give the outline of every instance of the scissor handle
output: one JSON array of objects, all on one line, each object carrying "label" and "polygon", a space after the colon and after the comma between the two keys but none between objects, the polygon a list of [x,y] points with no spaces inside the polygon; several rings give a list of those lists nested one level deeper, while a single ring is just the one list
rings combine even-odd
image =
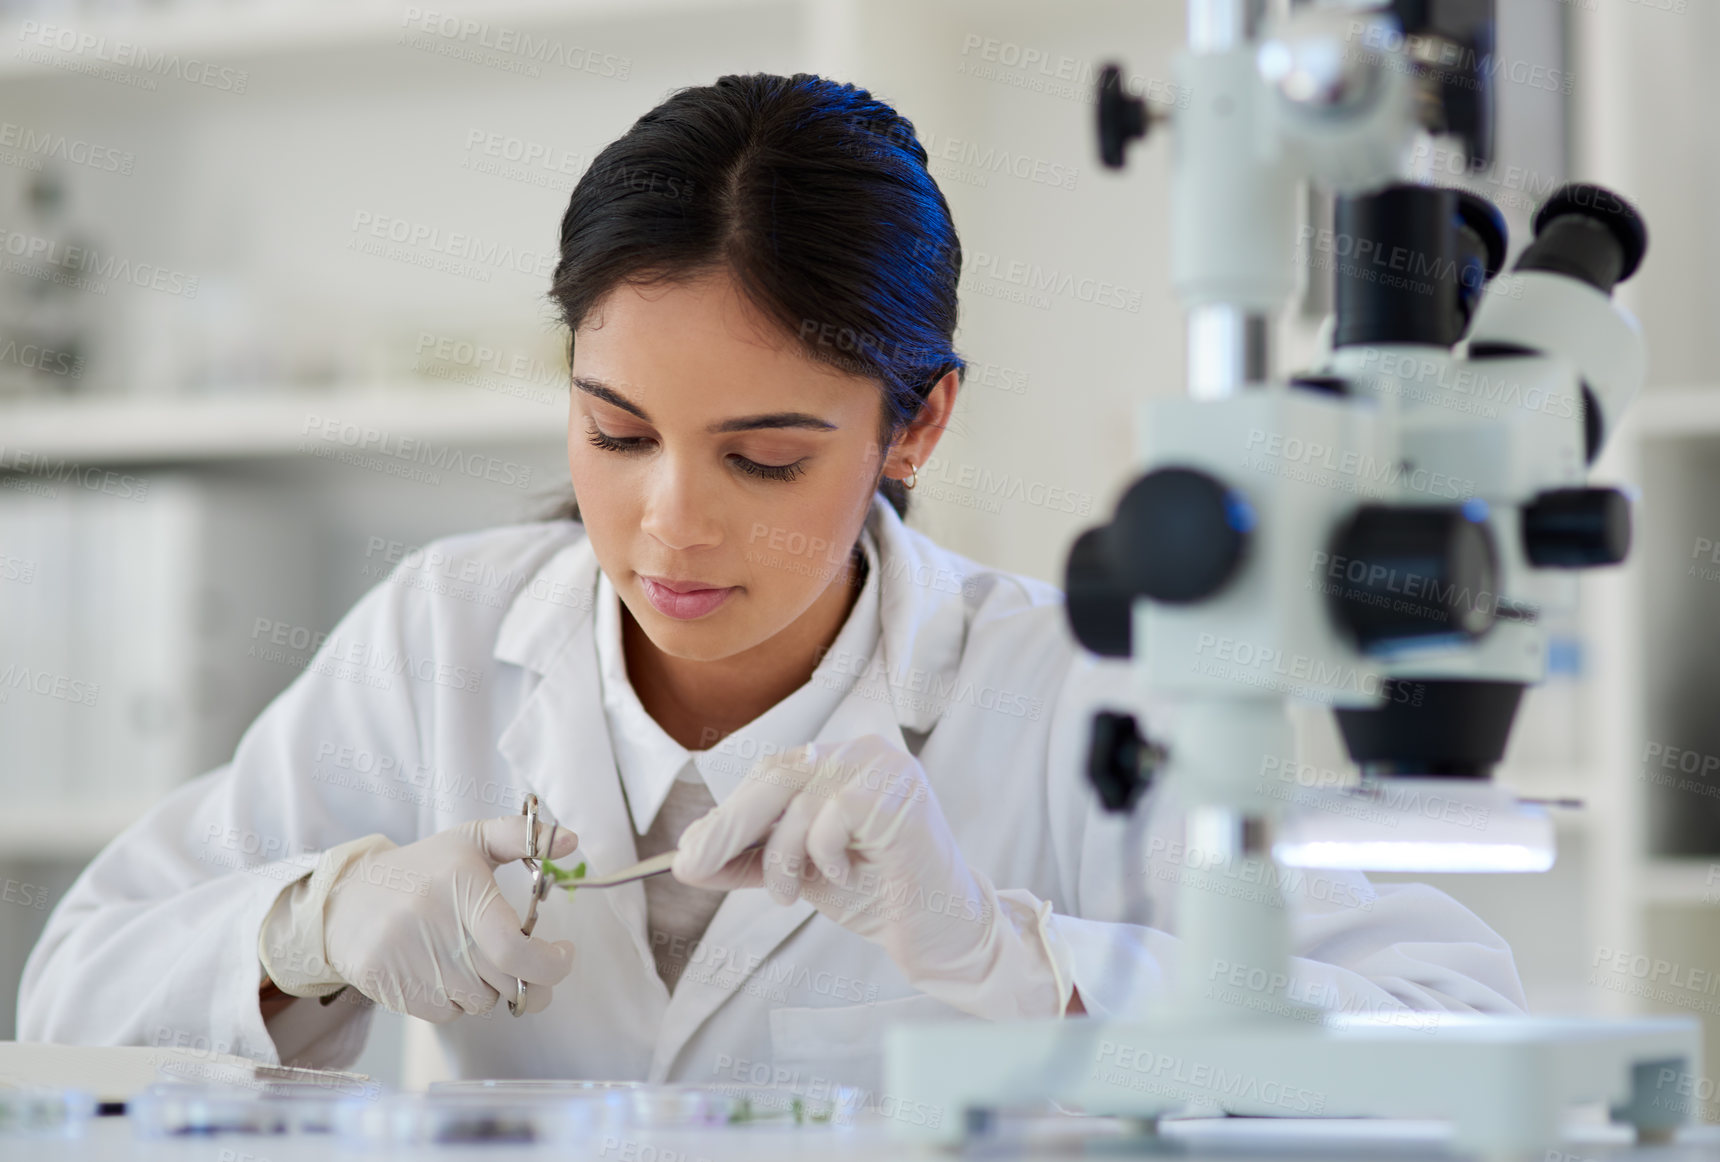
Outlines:
[{"label": "scissor handle", "polygon": [[[538,850],[538,823],[539,801],[536,793],[527,793],[522,804],[522,813],[526,818],[527,829],[526,854],[521,861],[530,870],[532,877],[528,909],[521,931],[528,938],[535,927],[539,902],[548,894],[549,885]],[[526,985],[523,979],[516,979],[516,996],[508,1001],[509,1011],[515,1018],[524,1014]],[[553,827],[548,849],[553,850],[555,836]]]}]

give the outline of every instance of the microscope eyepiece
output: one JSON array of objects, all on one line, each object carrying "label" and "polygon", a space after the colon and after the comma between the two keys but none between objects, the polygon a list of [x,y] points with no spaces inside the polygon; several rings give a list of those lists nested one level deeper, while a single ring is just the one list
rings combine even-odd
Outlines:
[{"label": "microscope eyepiece", "polygon": [[1455,229],[1456,197],[1451,189],[1400,183],[1363,195],[1339,197],[1334,205],[1334,232],[1348,252],[1347,260],[1335,268],[1335,347],[1371,344],[1404,344],[1449,347],[1460,337],[1464,321],[1457,284],[1461,274]]},{"label": "microscope eyepiece", "polygon": [[1503,214],[1493,203],[1474,193],[1460,189],[1454,191],[1456,199],[1457,250],[1460,260],[1457,294],[1465,328],[1481,299],[1486,286],[1503,268],[1508,250],[1508,231]]},{"label": "microscope eyepiece", "polygon": [[1633,206],[1608,189],[1590,184],[1566,184],[1551,194],[1534,217],[1535,237],[1516,264],[1518,272],[1541,271],[1574,277],[1609,295],[1615,285],[1629,278],[1639,266],[1648,244],[1646,224]]},{"label": "microscope eyepiece", "polygon": [[1365,194],[1338,198],[1334,212],[1335,233],[1351,254],[1334,272],[1336,311],[1333,345],[1404,344],[1449,348],[1461,338],[1489,282],[1505,264],[1508,238],[1504,217],[1490,201],[1469,191],[1414,184],[1396,184]]},{"label": "microscope eyepiece", "polygon": [[1503,269],[1508,249],[1508,230],[1504,215],[1494,203],[1483,197],[1467,190],[1457,189],[1455,193],[1457,200],[1456,212],[1461,236],[1464,231],[1470,236],[1463,239],[1466,244],[1474,246],[1478,257],[1482,261],[1486,280],[1491,280]]}]

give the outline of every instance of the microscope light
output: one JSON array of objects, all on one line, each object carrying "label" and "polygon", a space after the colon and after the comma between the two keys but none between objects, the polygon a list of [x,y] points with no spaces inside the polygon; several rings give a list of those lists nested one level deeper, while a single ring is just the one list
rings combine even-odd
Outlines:
[{"label": "microscope light", "polygon": [[1314,841],[1295,844],[1278,843],[1273,854],[1283,866],[1428,873],[1447,872],[1539,872],[1551,869],[1555,855],[1551,848],[1538,848],[1515,844],[1451,843],[1384,841]]},{"label": "microscope light", "polygon": [[1512,791],[1485,780],[1445,777],[1392,777],[1365,780],[1353,787],[1312,789],[1297,787],[1288,797],[1292,807],[1279,825],[1272,854],[1285,867],[1322,868],[1403,872],[1541,872],[1552,867],[1555,857],[1554,828],[1544,806],[1520,802]]}]

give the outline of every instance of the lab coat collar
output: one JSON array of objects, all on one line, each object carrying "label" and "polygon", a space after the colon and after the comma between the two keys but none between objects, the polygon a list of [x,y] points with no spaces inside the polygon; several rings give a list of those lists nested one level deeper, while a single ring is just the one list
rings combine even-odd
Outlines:
[{"label": "lab coat collar", "polygon": [[[961,655],[967,628],[962,606],[973,585],[969,562],[906,526],[884,498],[875,494],[867,520],[877,546],[880,570],[879,605],[888,701],[901,728],[922,734],[931,730],[945,705],[935,691],[948,690]],[[584,537],[555,554],[519,592],[500,626],[494,657],[546,675],[582,627],[589,627],[594,607],[598,565],[588,539]]]}]

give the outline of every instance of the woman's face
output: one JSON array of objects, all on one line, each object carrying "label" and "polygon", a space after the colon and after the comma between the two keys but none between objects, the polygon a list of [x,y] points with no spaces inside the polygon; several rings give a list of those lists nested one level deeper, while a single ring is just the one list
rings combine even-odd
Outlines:
[{"label": "woman's face", "polygon": [[725,273],[645,287],[622,284],[601,303],[575,335],[569,432],[570,477],[595,554],[632,616],[657,648],[672,656],[703,662],[725,658],[759,645],[789,627],[840,579],[871,502],[880,472],[880,390],[875,383],[810,359],[743,297]]}]

